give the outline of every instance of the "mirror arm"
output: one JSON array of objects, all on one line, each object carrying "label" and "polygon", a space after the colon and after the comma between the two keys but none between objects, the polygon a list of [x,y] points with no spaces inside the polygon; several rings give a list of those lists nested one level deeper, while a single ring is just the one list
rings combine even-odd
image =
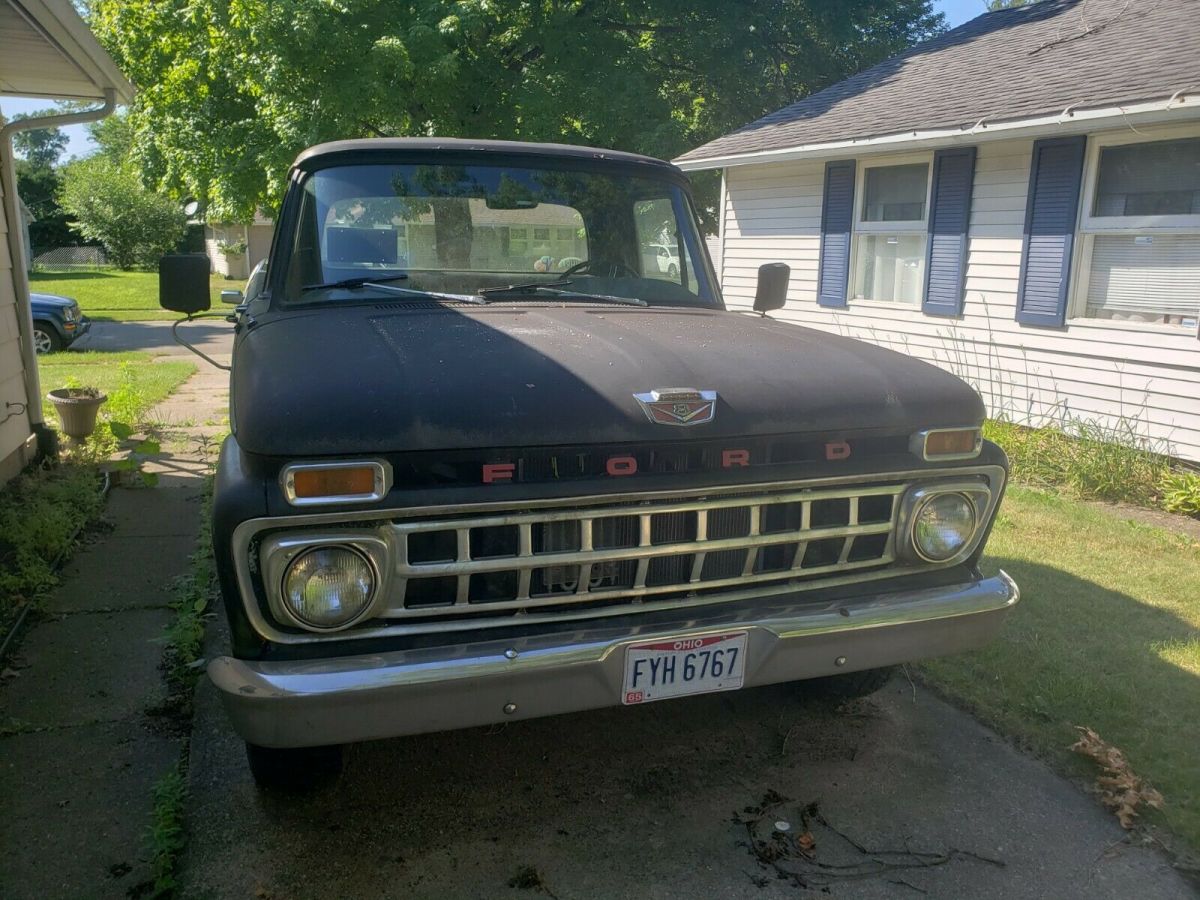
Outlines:
[{"label": "mirror arm", "polygon": [[180,324],[189,323],[199,318],[214,317],[226,318],[226,313],[199,313],[187,315],[185,318],[176,320],[172,323],[171,330],[174,341],[196,355],[217,368],[226,371],[231,371],[232,367],[218,362],[185,340],[179,335],[177,330]]}]

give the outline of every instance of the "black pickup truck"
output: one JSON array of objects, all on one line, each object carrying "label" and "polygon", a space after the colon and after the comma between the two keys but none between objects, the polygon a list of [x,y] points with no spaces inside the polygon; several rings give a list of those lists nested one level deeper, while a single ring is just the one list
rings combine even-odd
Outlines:
[{"label": "black pickup truck", "polygon": [[[984,578],[976,566],[1006,483],[1006,456],[980,436],[984,409],[975,391],[945,371],[879,347],[774,321],[765,315],[787,299],[787,267],[763,266],[754,313],[726,310],[698,226],[686,177],[669,163],[628,153],[554,145],[435,139],[381,139],[329,143],[301,153],[292,170],[268,263],[238,305],[231,385],[231,436],[223,446],[215,488],[213,542],[232,642],[208,668],[261,783],[307,780],[330,770],[350,742],[812,678],[849,694],[872,690],[894,663],[976,647],[992,637],[1019,594],[1008,576]],[[192,315],[208,308],[206,259],[165,259],[160,282],[164,306]],[[677,264],[660,265],[663,246]]]}]

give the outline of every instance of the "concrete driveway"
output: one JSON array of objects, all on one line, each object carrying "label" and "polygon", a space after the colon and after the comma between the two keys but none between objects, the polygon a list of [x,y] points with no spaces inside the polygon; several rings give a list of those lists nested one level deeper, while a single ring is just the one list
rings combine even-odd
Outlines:
[{"label": "concrete driveway", "polygon": [[[354,746],[341,782],[305,798],[258,794],[210,686],[204,684],[192,744],[190,841],[185,895],[200,898],[554,898],[558,900],[601,898],[868,898],[929,896],[951,898],[1185,898],[1194,892],[1156,852],[1126,843],[1127,836],[1095,801],[958,710],[900,678],[875,697],[839,710],[784,686]],[[800,853],[793,839],[808,829],[815,840],[810,859]],[[776,832],[776,822],[787,822],[793,842]]]}]

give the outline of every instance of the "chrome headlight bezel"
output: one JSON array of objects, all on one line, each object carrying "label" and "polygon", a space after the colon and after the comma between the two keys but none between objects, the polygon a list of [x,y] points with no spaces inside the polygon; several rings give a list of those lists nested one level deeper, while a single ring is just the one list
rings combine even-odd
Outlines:
[{"label": "chrome headlight bezel", "polygon": [[[373,532],[349,530],[339,533],[286,533],[273,535],[263,540],[259,554],[263,582],[269,608],[274,618],[283,625],[314,633],[325,634],[343,631],[379,614],[382,600],[386,595],[387,575],[390,571],[390,548],[388,542]],[[286,578],[292,564],[305,552],[332,547],[343,547],[356,553],[365,559],[373,577],[373,585],[368,601],[359,613],[345,622],[331,626],[321,626],[304,621],[295,614],[286,600]]]},{"label": "chrome headlight bezel", "polygon": [[[899,555],[911,563],[942,567],[954,565],[968,558],[979,547],[995,509],[1001,485],[994,485],[983,479],[978,480],[934,482],[920,485],[910,490],[904,499],[896,534]],[[957,552],[945,559],[933,558],[922,552],[915,533],[919,513],[933,499],[948,494],[960,494],[970,505],[974,515],[974,527],[968,538]]]}]

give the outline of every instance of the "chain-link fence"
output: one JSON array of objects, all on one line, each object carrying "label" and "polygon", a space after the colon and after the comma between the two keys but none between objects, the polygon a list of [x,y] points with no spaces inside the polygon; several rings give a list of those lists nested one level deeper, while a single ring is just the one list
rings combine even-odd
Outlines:
[{"label": "chain-link fence", "polygon": [[39,271],[67,271],[108,267],[109,262],[103,246],[65,246],[36,251],[33,260],[33,269]]}]

